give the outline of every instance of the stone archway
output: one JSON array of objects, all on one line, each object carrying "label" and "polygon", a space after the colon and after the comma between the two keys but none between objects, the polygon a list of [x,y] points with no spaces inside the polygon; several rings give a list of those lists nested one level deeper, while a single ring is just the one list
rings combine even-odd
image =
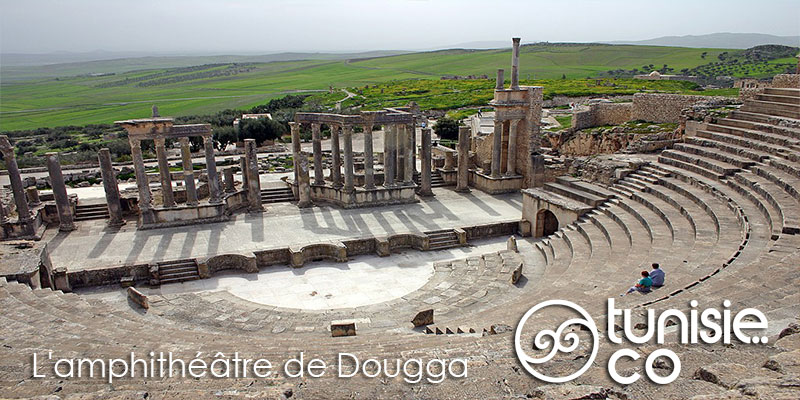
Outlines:
[{"label": "stone archway", "polygon": [[554,213],[546,209],[542,209],[537,212],[536,218],[536,227],[534,237],[539,237],[548,236],[556,232],[559,227],[559,223],[557,218]]}]

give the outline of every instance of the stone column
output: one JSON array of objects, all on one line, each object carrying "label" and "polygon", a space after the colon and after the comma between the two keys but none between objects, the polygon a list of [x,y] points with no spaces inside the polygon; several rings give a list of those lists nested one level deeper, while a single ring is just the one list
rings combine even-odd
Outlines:
[{"label": "stone column", "polygon": [[395,182],[400,185],[404,181],[405,159],[405,151],[407,140],[406,141],[407,133],[407,129],[406,125],[395,125],[395,133],[395,169],[396,173],[395,178]]},{"label": "stone column", "polygon": [[503,126],[503,122],[497,119],[498,115],[496,113],[494,123],[493,144],[492,149],[491,172],[491,178],[499,178],[501,171],[502,137]]},{"label": "stone column", "polygon": [[311,200],[309,168],[308,155],[301,151],[299,155],[295,160],[295,163],[297,167],[298,175],[298,179],[297,183],[298,187],[298,207],[303,208],[310,207],[312,204]]},{"label": "stone column", "polygon": [[255,139],[245,139],[245,153],[247,182],[248,211],[254,212],[259,212],[263,211],[261,197],[261,193],[256,145]]},{"label": "stone column", "polygon": [[403,184],[404,185],[413,185],[413,173],[414,169],[413,162],[413,146],[415,130],[415,127],[412,123],[404,126],[406,133],[404,137],[405,141],[404,152]]},{"label": "stone column", "polygon": [[181,147],[181,152],[183,168],[184,181],[186,192],[186,204],[189,206],[197,206],[198,200],[194,176],[193,166],[191,156],[190,142],[188,137],[182,137],[179,139]]},{"label": "stone column", "polygon": [[447,171],[451,171],[455,169],[455,163],[454,152],[452,151],[447,151],[443,154],[445,155],[445,159],[444,163],[443,170]]},{"label": "stone column", "polygon": [[175,203],[173,195],[171,177],[168,164],[164,138],[154,138],[158,162],[160,181],[162,190],[163,204],[164,207],[171,207],[175,206]]},{"label": "stone column", "polygon": [[348,125],[343,125],[342,128],[344,139],[344,164],[345,162],[344,188],[345,192],[350,193],[354,192],[354,165],[352,139],[352,126]]},{"label": "stone column", "polygon": [[431,128],[422,128],[421,147],[421,178],[420,176],[421,186],[418,191],[418,194],[422,196],[433,196],[431,185],[432,176],[431,175],[431,167],[432,163],[431,156]]},{"label": "stone column", "polygon": [[141,146],[141,141],[137,139],[131,139],[129,140],[134,168],[139,198],[138,199],[138,206],[140,210],[142,224],[148,224],[154,222],[152,210],[152,197],[142,155]]},{"label": "stone column", "polygon": [[240,156],[240,169],[242,176],[243,189],[247,189],[249,185],[248,186],[247,173],[247,169],[246,156]]},{"label": "stone column", "polygon": [[331,176],[333,187],[338,189],[342,187],[341,170],[341,160],[340,141],[339,128],[334,125],[330,125],[331,133],[331,143],[332,163]]},{"label": "stone column", "polygon": [[66,189],[59,160],[58,153],[52,152],[46,154],[47,160],[47,165],[50,179],[50,183],[53,191],[60,223],[59,228],[60,231],[71,231],[75,229],[73,212]]},{"label": "stone column", "polygon": [[98,157],[105,194],[110,217],[108,225],[113,226],[119,226],[125,223],[122,213],[122,209],[120,199],[120,194],[116,177],[112,164],[110,153],[108,148],[101,148],[98,154]]},{"label": "stone column", "polygon": [[504,86],[504,69],[497,69],[497,73],[495,90],[503,90]]},{"label": "stone column", "polygon": [[228,167],[223,170],[224,182],[225,189],[224,189],[226,193],[231,193],[235,191],[234,175],[234,171],[233,167]]},{"label": "stone column", "polygon": [[6,211],[5,205],[2,201],[2,199],[0,199],[0,224],[5,224],[9,223],[9,219],[7,214]]},{"label": "stone column", "polygon": [[470,127],[459,127],[458,154],[458,162],[457,183],[456,192],[469,192],[470,190],[468,185],[469,181],[469,160],[470,138]]},{"label": "stone column", "polygon": [[301,148],[300,135],[300,125],[295,122],[289,122],[292,144],[293,169],[294,177],[294,181],[296,185],[299,180],[299,161]]},{"label": "stone column", "polygon": [[205,136],[203,137],[206,166],[206,172],[208,180],[209,194],[209,204],[218,204],[222,202],[223,198],[219,174],[217,170],[212,136]]},{"label": "stone column", "polygon": [[507,168],[506,175],[511,176],[516,175],[516,150],[517,132],[517,128],[519,121],[515,119],[510,121],[509,136],[508,142],[507,159]]},{"label": "stone column", "polygon": [[530,187],[542,187],[545,182],[545,159],[544,155],[535,153],[531,155],[531,165],[532,175],[531,180]]},{"label": "stone column", "polygon": [[[8,171],[9,177],[11,183],[14,200],[17,210],[19,222],[30,222],[32,219],[19,169],[16,160],[14,150],[9,141],[6,135],[0,135],[0,150],[3,154],[5,163]],[[32,234],[34,232],[28,232]]]},{"label": "stone column", "polygon": [[384,164],[384,187],[393,187],[394,185],[396,171],[395,169],[396,157],[396,126],[392,124],[385,127],[385,135],[384,139],[385,143]]},{"label": "stone column", "polygon": [[511,89],[514,90],[519,90],[519,72],[518,68],[519,64],[519,54],[520,38],[512,38],[513,49],[512,56],[512,66]]},{"label": "stone column", "polygon": [[322,148],[321,141],[320,124],[316,123],[311,123],[312,133],[313,154],[314,166],[314,185],[325,185],[322,161]]},{"label": "stone column", "polygon": [[364,139],[364,162],[365,180],[364,189],[375,189],[374,174],[374,160],[373,139],[373,135],[372,131],[373,127],[373,120],[367,117],[367,121],[363,127]]}]

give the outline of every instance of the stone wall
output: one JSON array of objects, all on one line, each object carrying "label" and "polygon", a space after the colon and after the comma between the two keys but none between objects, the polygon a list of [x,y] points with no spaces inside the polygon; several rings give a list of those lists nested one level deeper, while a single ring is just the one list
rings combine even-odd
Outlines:
[{"label": "stone wall", "polygon": [[773,77],[772,87],[779,88],[800,88],[800,74],[780,74]]},{"label": "stone wall", "polygon": [[669,94],[638,93],[634,95],[633,107],[631,119],[657,123],[680,123],[680,118],[681,110],[689,107],[698,102],[711,99],[709,96],[697,96]]},{"label": "stone wall", "polygon": [[573,113],[572,124],[572,128],[576,130],[597,126],[612,125],[618,125],[631,120],[632,110],[633,107],[631,103],[601,103],[590,105],[588,110],[580,111]]}]

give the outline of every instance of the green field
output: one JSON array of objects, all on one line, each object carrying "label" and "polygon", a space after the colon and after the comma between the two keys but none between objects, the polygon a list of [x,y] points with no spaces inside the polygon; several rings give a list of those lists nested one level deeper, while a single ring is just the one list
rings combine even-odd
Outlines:
[{"label": "green field", "polygon": [[[490,82],[497,68],[510,69],[510,49],[500,50],[454,50],[352,60],[319,60],[207,65],[195,68],[169,68],[140,70],[99,77],[75,76],[21,80],[3,80],[0,86],[0,131],[111,122],[115,120],[148,116],[151,105],[157,104],[163,115],[176,116],[206,114],[229,108],[247,108],[288,93],[326,90],[330,87],[358,87],[414,78],[432,79],[431,85],[440,85],[439,78],[444,75],[489,75],[481,84]],[[554,79],[544,86],[559,84],[558,78],[585,78],[615,68],[629,69],[649,64],[660,65],[666,64],[675,69],[692,68],[708,63],[700,56],[704,52],[712,59],[725,50],[646,46],[561,44],[539,44],[522,47],[520,76],[523,80],[535,83],[542,79]],[[454,99],[430,103],[463,105],[464,101],[451,93],[446,96]],[[472,97],[466,103],[473,104],[486,98],[485,94],[464,93]]]}]

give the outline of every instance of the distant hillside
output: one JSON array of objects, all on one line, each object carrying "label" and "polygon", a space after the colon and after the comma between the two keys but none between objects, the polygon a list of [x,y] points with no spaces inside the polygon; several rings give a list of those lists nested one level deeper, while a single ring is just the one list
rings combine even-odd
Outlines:
[{"label": "distant hillside", "polygon": [[800,46],[800,36],[778,36],[766,34],[748,33],[715,33],[703,35],[668,36],[639,41],[614,41],[605,43],[618,44],[649,45],[664,46],[673,46],[697,48],[716,48],[745,49],[761,45],[774,44],[796,47]]},{"label": "distant hillside", "polygon": [[51,62],[61,59],[67,60],[77,57],[91,57],[91,55],[67,55],[60,56],[56,54],[42,55],[16,54],[7,53],[0,56],[0,62],[2,66],[0,73],[1,80],[10,81],[28,79],[73,76],[93,74],[123,73],[137,70],[187,67],[210,64],[241,63],[263,63],[285,61],[314,60],[342,60],[389,56],[408,53],[403,51],[394,51],[388,50],[353,53],[280,53],[261,55],[225,55],[203,56],[131,56],[106,59],[101,54],[125,54],[123,53],[90,53],[100,58],[88,61],[75,61],[56,63]]}]

